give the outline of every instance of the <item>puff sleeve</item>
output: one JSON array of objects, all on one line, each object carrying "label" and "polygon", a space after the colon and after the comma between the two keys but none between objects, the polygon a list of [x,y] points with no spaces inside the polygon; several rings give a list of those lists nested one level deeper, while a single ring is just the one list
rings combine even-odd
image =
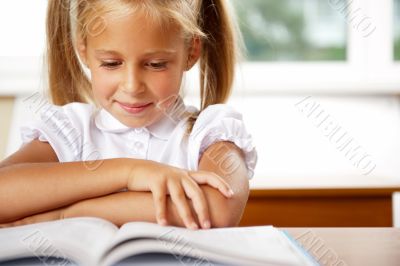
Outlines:
[{"label": "puff sleeve", "polygon": [[245,161],[249,178],[252,178],[254,174],[254,170],[257,162],[257,153],[251,135],[246,130],[241,114],[226,104],[217,104],[209,106],[200,113],[189,136],[188,151],[189,169],[197,170],[199,161],[204,151],[211,145],[219,141],[228,141],[232,142],[243,151],[245,157]]},{"label": "puff sleeve", "polygon": [[37,139],[43,142],[47,142],[51,145],[57,156],[60,162],[76,161],[80,159],[82,140],[82,136],[79,132],[71,119],[68,115],[68,109],[71,109],[71,106],[62,107],[49,104],[47,104],[40,110],[38,118],[25,125],[20,128],[22,142],[26,143],[31,141]]}]

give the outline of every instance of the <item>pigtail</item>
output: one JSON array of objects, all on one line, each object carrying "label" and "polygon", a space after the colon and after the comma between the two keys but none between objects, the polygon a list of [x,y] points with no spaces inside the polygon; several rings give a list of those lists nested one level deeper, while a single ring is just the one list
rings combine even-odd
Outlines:
[{"label": "pigtail", "polygon": [[231,93],[234,78],[235,66],[240,56],[240,33],[231,17],[235,14],[231,14],[228,4],[225,0],[201,0],[201,5],[199,22],[202,32],[207,36],[203,39],[202,46],[202,53],[200,59],[200,94],[201,98],[200,107],[200,111],[189,118],[188,132],[191,132],[193,125],[197,118],[199,113],[210,105],[221,103],[225,103],[228,99]]},{"label": "pigtail", "polygon": [[74,48],[71,32],[71,8],[78,8],[77,3],[74,7],[70,2],[78,3],[79,0],[49,0],[48,4],[46,25],[47,35],[47,53],[48,75],[48,85],[52,102],[57,105],[63,105],[72,102],[86,102],[90,97],[91,88],[90,83],[84,74],[76,54]]},{"label": "pigtail", "polygon": [[202,54],[200,60],[200,66],[201,110],[205,109],[208,105],[226,102],[229,97],[231,92],[234,74],[234,70],[236,61],[236,46],[233,26],[228,14],[227,3],[223,0],[203,0],[201,10],[200,25],[203,31],[206,35],[206,39],[203,43],[202,50]]}]

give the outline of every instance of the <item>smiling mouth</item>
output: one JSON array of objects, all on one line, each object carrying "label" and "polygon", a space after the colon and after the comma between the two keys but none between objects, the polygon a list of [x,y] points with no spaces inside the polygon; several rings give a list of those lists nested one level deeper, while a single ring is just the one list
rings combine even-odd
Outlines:
[{"label": "smiling mouth", "polygon": [[121,108],[130,113],[131,113],[135,114],[140,113],[149,107],[153,104],[152,102],[148,103],[137,103],[133,104],[118,102],[118,103],[121,107]]}]

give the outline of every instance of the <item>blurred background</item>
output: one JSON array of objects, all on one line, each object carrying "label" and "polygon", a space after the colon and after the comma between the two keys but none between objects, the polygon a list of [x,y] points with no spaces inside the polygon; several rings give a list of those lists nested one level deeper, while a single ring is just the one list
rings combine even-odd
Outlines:
[{"label": "blurred background", "polygon": [[[259,157],[258,164],[250,187],[254,189],[366,187],[400,187],[400,0],[244,0],[230,0],[235,9],[246,49],[246,59],[238,68],[235,84],[235,91],[229,103],[243,113],[247,129],[253,136]],[[0,0],[0,9],[0,106],[1,121],[0,158],[4,158],[20,146],[19,126],[34,117],[37,110],[37,104],[29,100],[31,96],[45,91],[45,77],[41,71],[45,39],[44,28],[46,0]],[[198,106],[198,69],[194,68],[185,79],[186,103]]]}]

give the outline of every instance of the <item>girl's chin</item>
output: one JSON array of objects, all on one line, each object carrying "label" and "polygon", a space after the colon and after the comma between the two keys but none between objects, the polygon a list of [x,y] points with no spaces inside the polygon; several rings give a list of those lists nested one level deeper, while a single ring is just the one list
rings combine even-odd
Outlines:
[{"label": "girl's chin", "polygon": [[161,119],[162,115],[160,114],[145,115],[140,117],[124,114],[126,115],[122,115],[116,116],[119,121],[123,124],[129,127],[133,128],[137,128],[146,127],[151,125],[157,122]]},{"label": "girl's chin", "polygon": [[130,119],[126,117],[125,117],[121,119],[118,119],[121,123],[128,127],[133,128],[140,128],[148,126],[148,123],[146,123],[147,121],[138,120]]}]

